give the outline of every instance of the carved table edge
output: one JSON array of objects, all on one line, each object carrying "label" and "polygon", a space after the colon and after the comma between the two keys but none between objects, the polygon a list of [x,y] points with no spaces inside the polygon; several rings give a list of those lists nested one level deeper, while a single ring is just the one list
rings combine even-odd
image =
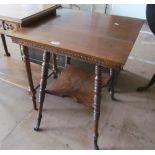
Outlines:
[{"label": "carved table edge", "polygon": [[31,41],[24,39],[19,38],[12,36],[7,35],[10,37],[11,37],[13,43],[15,43],[26,46],[31,47],[32,47],[44,50],[51,51],[53,51],[51,52],[59,55],[63,55],[77,59],[87,62],[94,64],[95,64],[108,68],[114,68],[112,69],[120,70],[123,66],[125,64],[121,64],[110,61],[102,60],[104,59],[96,58],[96,57],[83,54],[77,53],[73,53],[74,51],[66,49],[63,49],[59,47],[51,46],[46,44],[40,43],[34,42],[36,41]]}]

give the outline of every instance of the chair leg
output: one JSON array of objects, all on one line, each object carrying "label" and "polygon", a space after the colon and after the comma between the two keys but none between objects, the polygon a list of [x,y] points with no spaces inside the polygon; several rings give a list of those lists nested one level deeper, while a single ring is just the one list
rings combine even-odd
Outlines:
[{"label": "chair leg", "polygon": [[39,110],[37,121],[37,123],[34,129],[36,131],[38,131],[40,126],[42,115],[43,105],[45,97],[45,91],[47,83],[48,73],[49,66],[50,56],[50,52],[46,51],[44,51],[43,57],[43,61],[41,75],[40,86],[39,101],[40,105]]},{"label": "chair leg", "polygon": [[24,46],[21,46],[21,49],[23,53],[23,58],[25,63],[25,67],[26,69],[29,86],[29,87],[30,90],[29,90],[31,97],[32,95],[33,107],[36,111],[37,110],[36,99],[36,91],[34,87],[32,76],[31,68],[30,63],[29,54],[28,47]]},{"label": "chair leg", "polygon": [[99,125],[100,111],[101,95],[102,86],[101,75],[101,66],[95,65],[95,73],[94,88],[94,102],[93,106],[94,112],[93,110],[94,122],[94,149],[97,150],[99,149],[97,142],[98,144],[98,131]]},{"label": "chair leg", "polygon": [[10,56],[10,52],[9,54],[8,50],[5,38],[4,34],[1,34],[1,37],[3,45],[5,51],[5,55],[8,56]]},{"label": "chair leg", "polygon": [[145,91],[152,86],[155,82],[155,74],[154,74],[149,82],[146,86],[144,86],[137,88],[137,92],[140,92]]}]

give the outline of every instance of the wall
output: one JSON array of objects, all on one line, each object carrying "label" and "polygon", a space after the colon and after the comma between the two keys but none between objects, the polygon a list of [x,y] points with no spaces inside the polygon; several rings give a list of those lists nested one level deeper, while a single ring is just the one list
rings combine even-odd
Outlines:
[{"label": "wall", "polygon": [[[88,11],[92,11],[96,12],[105,13],[105,10],[106,4],[66,4],[64,5],[65,4],[61,5],[66,8],[70,8],[78,10]],[[107,13],[110,12],[111,8],[111,5],[108,5],[107,9]]]},{"label": "wall", "polygon": [[145,16],[146,8],[146,4],[113,4],[112,6],[112,10],[111,14],[119,15],[124,16],[132,17],[137,18],[146,19],[146,14]]}]

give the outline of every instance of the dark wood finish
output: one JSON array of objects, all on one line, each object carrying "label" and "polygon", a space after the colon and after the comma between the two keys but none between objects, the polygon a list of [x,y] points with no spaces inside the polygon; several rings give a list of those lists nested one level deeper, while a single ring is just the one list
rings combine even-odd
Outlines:
[{"label": "dark wood finish", "polygon": [[101,66],[95,65],[95,73],[94,88],[94,103],[93,105],[94,109],[93,113],[94,119],[94,149],[98,150],[99,149],[98,144],[98,132],[99,124],[100,112],[101,96],[102,82],[101,78],[102,80],[101,75]]},{"label": "dark wood finish", "polygon": [[37,110],[36,99],[36,91],[33,84],[32,76],[30,64],[29,55],[28,51],[28,47],[24,46],[22,46],[21,49],[23,52],[23,56],[25,64],[25,66],[27,74],[28,81],[30,88],[29,87],[30,94],[32,98],[33,106],[34,109]]},{"label": "dark wood finish", "polygon": [[[61,6],[60,5],[50,4],[29,4],[25,5],[17,4],[12,4],[2,5],[1,3],[0,8],[0,27],[1,33],[5,33],[5,31],[15,31],[23,26],[27,26],[27,25],[37,21],[40,20],[46,16],[54,14],[55,16],[56,12],[56,9]],[[2,41],[6,56],[10,56],[10,54],[8,51],[6,42],[4,34],[1,34],[1,37]]]},{"label": "dark wood finish", "polygon": [[30,22],[32,22],[38,18],[42,17],[40,16],[44,17],[44,15],[47,15],[51,13],[52,11],[57,9],[61,5],[51,4],[19,4],[10,4],[2,5],[1,3],[0,8],[0,20],[4,21],[8,21],[13,23],[17,23],[24,26],[25,25]]},{"label": "dark wood finish", "polygon": [[59,9],[56,16],[43,21],[38,24],[34,24],[28,27],[25,27],[18,31],[11,33],[8,32],[7,34],[13,37],[13,42],[20,44],[48,50],[59,54],[65,55],[69,57],[86,61],[96,64],[96,63],[106,67],[117,68],[122,67],[125,63],[132,48],[144,21],[139,19],[135,19],[126,17],[106,15],[97,13],[93,13],[63,9]]},{"label": "dark wood finish", "polygon": [[155,14],[155,4],[147,4],[146,11],[146,15],[148,24],[151,30],[154,34],[155,36],[155,18],[154,20]]},{"label": "dark wood finish", "polygon": [[39,107],[39,111],[38,116],[37,123],[34,129],[34,130],[38,131],[40,126],[42,116],[43,104],[45,96],[45,91],[47,83],[48,73],[49,66],[50,56],[50,52],[44,51],[43,57],[43,61],[41,74],[40,87],[39,102],[40,106]]},{"label": "dark wood finish", "polygon": [[[51,51],[55,54],[58,54],[81,60],[95,64],[95,72],[94,95],[94,148],[99,149],[97,144],[98,138],[99,119],[100,113],[101,89],[102,84],[101,73],[101,66],[110,68],[115,69],[121,69],[125,63],[132,48],[142,26],[144,22],[143,20],[111,15],[105,15],[103,14],[69,10],[62,9],[57,11],[57,15],[43,21],[38,24],[34,24],[12,33],[8,32],[7,33],[12,39],[13,42],[23,45],[46,50]],[[36,130],[40,129],[39,128],[42,115],[42,110],[43,102],[45,95],[45,91],[47,76],[48,65],[47,54],[45,62],[46,62],[43,66],[43,70],[41,83],[40,100],[40,108],[39,112],[37,125],[35,129]]]},{"label": "dark wood finish", "polygon": [[114,83],[115,77],[115,73],[114,69],[110,68],[110,77],[109,86],[109,90],[111,97],[112,100],[115,100],[114,95]]},{"label": "dark wood finish", "polygon": [[[51,84],[48,85],[46,92],[50,94],[56,95],[64,97],[68,96],[73,98],[76,102],[81,103],[82,103],[88,106],[93,107],[93,99],[94,95],[93,90],[94,80],[95,74],[82,68],[71,65],[67,65],[58,78],[59,79],[54,80]],[[110,78],[109,74],[104,73],[103,72],[101,77],[102,79],[101,87],[102,87],[106,86]]]},{"label": "dark wood finish", "polygon": [[5,38],[4,34],[1,34],[1,37],[4,49],[5,53],[6,56],[10,56],[10,52],[9,54],[8,49],[7,47]]}]

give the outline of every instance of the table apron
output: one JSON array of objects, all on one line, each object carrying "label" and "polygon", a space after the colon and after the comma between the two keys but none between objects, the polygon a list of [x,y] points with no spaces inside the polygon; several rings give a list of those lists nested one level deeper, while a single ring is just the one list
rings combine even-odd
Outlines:
[{"label": "table apron", "polygon": [[43,50],[52,51],[52,53],[64,56],[66,56],[76,59],[94,64],[102,66],[106,68],[112,68],[116,70],[118,70],[122,69],[123,65],[124,64],[121,64],[107,60],[102,60],[98,58],[91,56],[78,53],[76,53],[70,50],[62,49],[58,47],[54,47],[49,45],[46,45],[42,43],[38,43],[33,41],[31,41],[24,39],[19,38],[11,36],[10,36],[12,40],[13,43],[15,43],[26,46],[36,48]]},{"label": "table apron", "polygon": [[21,24],[14,22],[12,22],[4,20],[0,20],[0,28],[1,32],[5,32],[4,33],[7,31],[12,32],[10,31],[15,31],[21,28]]}]

